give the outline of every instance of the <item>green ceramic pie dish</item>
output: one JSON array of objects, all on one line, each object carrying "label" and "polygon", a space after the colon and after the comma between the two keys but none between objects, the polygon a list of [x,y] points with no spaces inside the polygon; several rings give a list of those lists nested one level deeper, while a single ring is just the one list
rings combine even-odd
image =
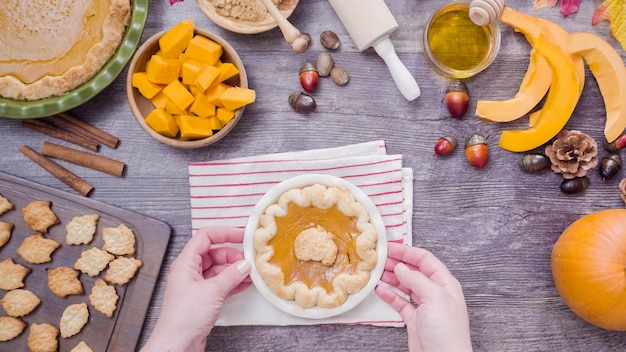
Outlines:
[{"label": "green ceramic pie dish", "polygon": [[110,60],[105,64],[101,70],[88,81],[74,89],[64,95],[31,101],[21,101],[5,98],[0,98],[0,117],[23,119],[50,116],[76,107],[91,99],[105,88],[117,78],[134,53],[140,41],[148,13],[149,0],[131,0],[132,6],[131,19],[120,45]]}]

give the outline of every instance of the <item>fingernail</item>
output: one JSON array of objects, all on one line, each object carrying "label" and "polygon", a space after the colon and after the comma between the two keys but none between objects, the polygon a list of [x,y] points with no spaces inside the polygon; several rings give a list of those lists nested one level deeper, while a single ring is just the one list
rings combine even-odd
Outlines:
[{"label": "fingernail", "polygon": [[236,266],[236,267],[239,272],[243,275],[247,275],[250,273],[251,267],[251,266],[247,261],[243,260]]},{"label": "fingernail", "polygon": [[399,263],[395,265],[394,271],[398,271],[403,272],[409,271],[409,268],[403,263]]}]

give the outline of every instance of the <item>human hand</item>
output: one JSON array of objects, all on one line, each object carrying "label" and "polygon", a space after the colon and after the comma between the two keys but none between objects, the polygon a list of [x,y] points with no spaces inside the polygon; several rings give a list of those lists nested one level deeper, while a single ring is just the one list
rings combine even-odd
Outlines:
[{"label": "human hand", "polygon": [[386,286],[380,285],[375,289],[378,296],[399,312],[407,327],[409,351],[413,352],[454,351],[472,351],[469,327],[469,320],[462,288],[459,282],[449,271],[445,265],[430,252],[424,249],[395,243],[389,243],[388,250],[388,257],[383,275],[381,280],[386,283],[398,289],[410,297],[411,302]]},{"label": "human hand", "polygon": [[189,241],[172,265],[168,276],[161,311],[154,330],[142,351],[204,351],[207,337],[216,323],[223,304],[226,298],[244,290],[251,284],[248,275],[250,271],[250,264],[243,260],[243,253],[234,247],[226,246],[214,246],[225,243],[241,243],[243,239],[243,229],[218,227],[206,227],[200,229]]}]

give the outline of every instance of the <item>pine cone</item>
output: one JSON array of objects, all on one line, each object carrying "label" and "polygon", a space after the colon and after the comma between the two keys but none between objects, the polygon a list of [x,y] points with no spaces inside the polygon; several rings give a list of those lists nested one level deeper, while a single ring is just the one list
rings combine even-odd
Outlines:
[{"label": "pine cone", "polygon": [[545,153],[549,158],[552,164],[550,169],[557,173],[562,173],[564,178],[569,179],[585,176],[588,170],[596,166],[598,162],[597,154],[598,152],[597,144],[593,138],[586,134],[576,130],[569,131],[563,129],[556,137],[551,145],[546,146]]},{"label": "pine cone", "polygon": [[621,180],[619,184],[620,194],[621,199],[626,203],[626,178],[625,178]]}]

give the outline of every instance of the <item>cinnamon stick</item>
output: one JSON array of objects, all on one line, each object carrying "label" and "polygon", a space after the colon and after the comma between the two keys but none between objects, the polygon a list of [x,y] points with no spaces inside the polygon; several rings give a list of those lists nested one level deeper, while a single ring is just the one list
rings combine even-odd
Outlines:
[{"label": "cinnamon stick", "polygon": [[49,120],[67,129],[93,139],[111,148],[116,148],[119,141],[119,139],[111,134],[67,113],[62,112],[56,115],[48,117]]},{"label": "cinnamon stick", "polygon": [[60,165],[29,147],[25,145],[19,148],[19,151],[28,157],[58,179],[66,184],[84,196],[86,196],[93,190],[93,186]]},{"label": "cinnamon stick", "polygon": [[34,119],[30,120],[25,119],[21,121],[23,126],[43,134],[75,144],[93,151],[97,151],[99,146],[98,142],[57,127],[50,124],[44,121]]},{"label": "cinnamon stick", "polygon": [[62,160],[85,167],[117,176],[121,176],[124,170],[125,164],[122,162],[99,155],[74,149],[49,142],[44,142],[41,151],[43,155]]}]

